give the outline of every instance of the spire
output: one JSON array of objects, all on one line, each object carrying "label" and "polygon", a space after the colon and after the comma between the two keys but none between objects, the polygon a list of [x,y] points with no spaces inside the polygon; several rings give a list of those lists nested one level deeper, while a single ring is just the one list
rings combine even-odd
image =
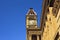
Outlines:
[{"label": "spire", "polygon": [[35,11],[34,12],[33,8],[30,8],[27,14],[28,15],[37,15]]}]

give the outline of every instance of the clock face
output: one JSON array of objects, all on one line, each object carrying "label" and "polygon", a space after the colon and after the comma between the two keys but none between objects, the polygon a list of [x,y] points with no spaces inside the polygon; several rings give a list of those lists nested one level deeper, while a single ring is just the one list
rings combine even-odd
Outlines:
[{"label": "clock face", "polygon": [[29,23],[31,25],[35,24],[34,23],[34,20],[30,20]]}]

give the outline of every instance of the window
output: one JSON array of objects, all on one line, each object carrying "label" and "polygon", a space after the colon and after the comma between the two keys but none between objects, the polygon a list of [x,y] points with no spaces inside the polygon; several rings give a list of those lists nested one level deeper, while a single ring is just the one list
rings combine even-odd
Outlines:
[{"label": "window", "polygon": [[37,40],[37,36],[36,35],[32,35],[32,40]]},{"label": "window", "polygon": [[59,32],[58,32],[54,40],[58,40],[59,36]]},{"label": "window", "polygon": [[58,28],[59,36],[60,34],[60,26],[59,24]]},{"label": "window", "polygon": [[47,8],[47,13],[49,13],[49,8]]},{"label": "window", "polygon": [[41,35],[39,35],[39,40],[41,40]]},{"label": "window", "polygon": [[44,33],[44,29],[43,27],[43,31]]},{"label": "window", "polygon": [[60,0],[57,0],[55,1],[59,3],[60,1]]},{"label": "window", "polygon": [[49,26],[47,24],[47,28],[49,32]]},{"label": "window", "polygon": [[45,20],[47,20],[47,16],[46,15]]},{"label": "window", "polygon": [[54,9],[51,11],[53,11],[53,15],[57,14],[56,13],[56,8],[52,8]]},{"label": "window", "polygon": [[50,7],[53,7],[53,5],[55,1],[56,0],[50,0]]},{"label": "window", "polygon": [[49,18],[49,21],[51,21],[51,18]]},{"label": "window", "polygon": [[60,17],[59,15],[57,22],[59,21]]}]

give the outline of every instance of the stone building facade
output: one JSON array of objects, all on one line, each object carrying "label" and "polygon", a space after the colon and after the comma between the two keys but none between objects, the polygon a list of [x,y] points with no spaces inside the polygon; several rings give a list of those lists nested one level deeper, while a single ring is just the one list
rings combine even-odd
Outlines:
[{"label": "stone building facade", "polygon": [[41,27],[40,25],[42,33],[41,36],[41,40],[60,40],[60,16],[59,18],[60,14],[60,0],[44,0],[43,3],[42,13],[41,20],[41,25],[40,23]]},{"label": "stone building facade", "polygon": [[31,8],[29,10],[26,16],[26,40],[60,40],[60,0],[43,0],[42,12],[40,24],[40,28],[38,28],[37,23],[37,15],[35,11]]}]

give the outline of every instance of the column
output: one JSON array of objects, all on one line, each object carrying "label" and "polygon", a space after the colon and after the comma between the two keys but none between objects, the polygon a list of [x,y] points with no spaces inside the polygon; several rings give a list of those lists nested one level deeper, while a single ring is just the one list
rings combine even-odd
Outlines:
[{"label": "column", "polygon": [[29,37],[29,40],[31,40],[31,34]]},{"label": "column", "polygon": [[39,40],[39,35],[37,35],[37,40]]}]

